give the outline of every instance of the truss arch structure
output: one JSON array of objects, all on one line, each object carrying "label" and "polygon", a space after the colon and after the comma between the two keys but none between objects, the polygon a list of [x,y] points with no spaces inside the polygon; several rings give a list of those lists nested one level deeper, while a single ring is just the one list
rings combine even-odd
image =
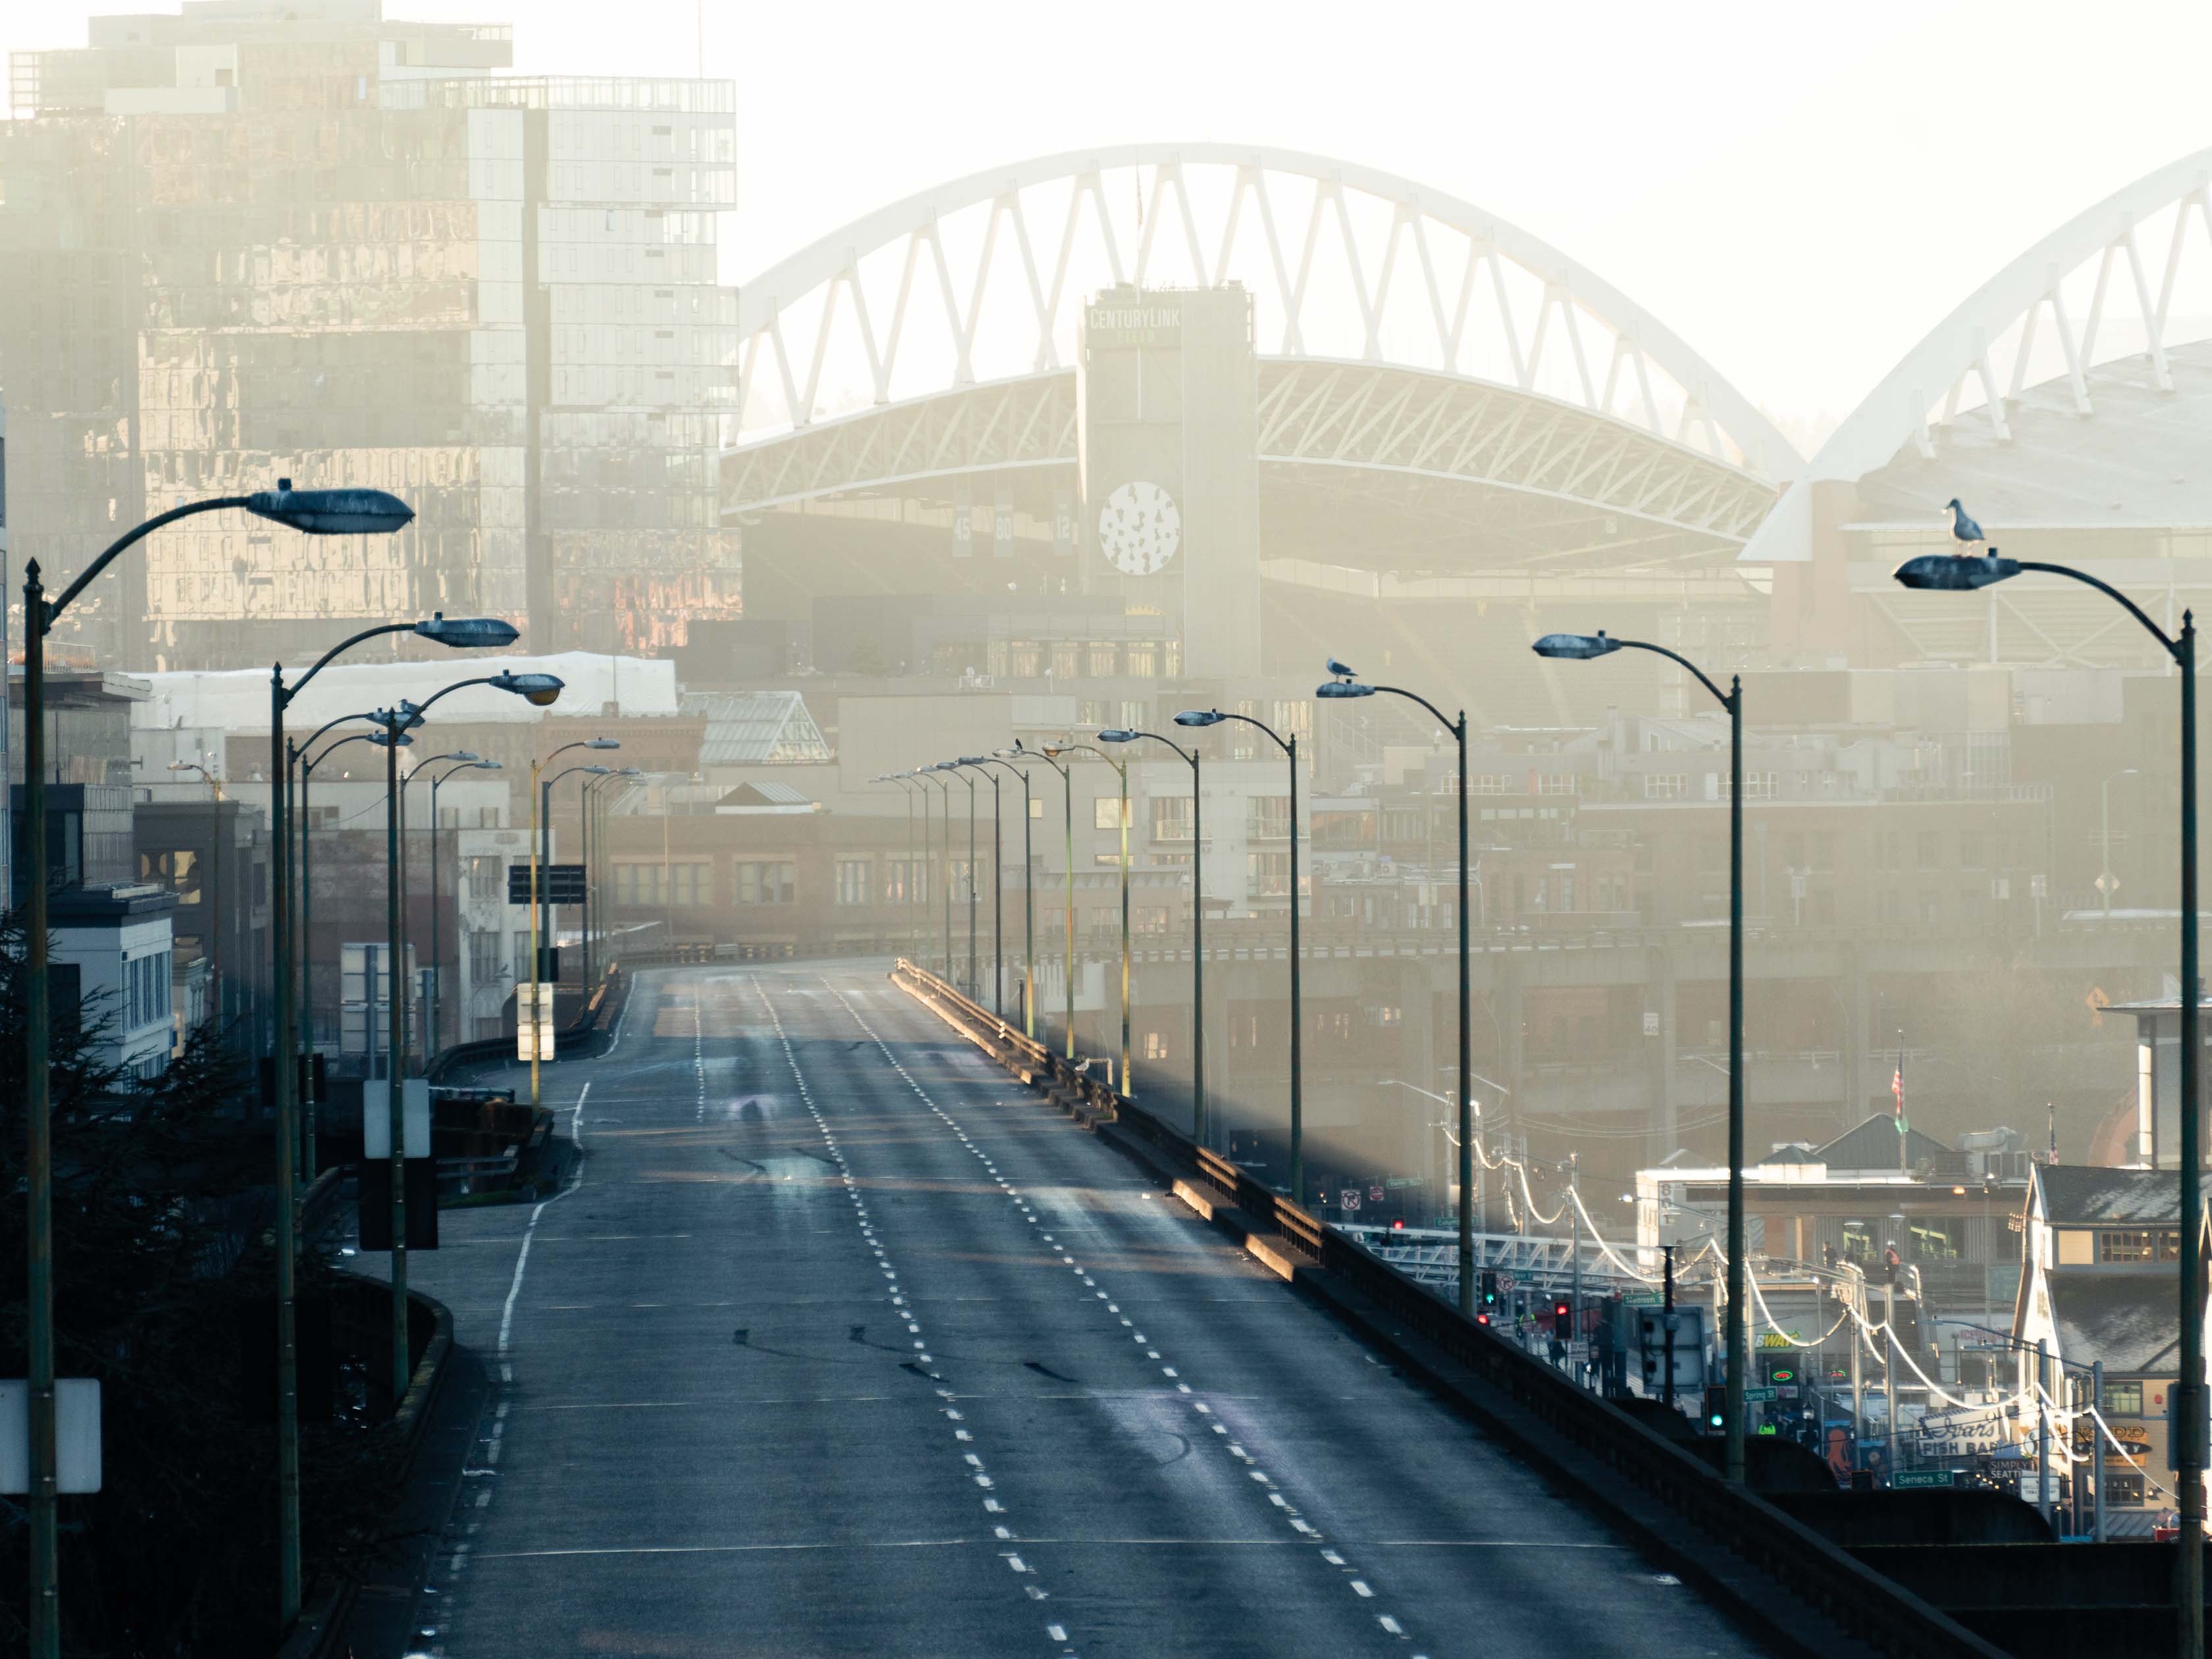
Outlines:
[{"label": "truss arch structure", "polygon": [[[1316,507],[1333,503],[1369,528],[1355,561],[1400,574],[1664,563],[1727,557],[1757,526],[1775,498],[1771,483],[1620,421],[1598,416],[1574,404],[1448,374],[1353,362],[1267,358],[1260,362],[1258,459],[1273,495],[1299,502],[1280,520],[1293,538]],[[732,451],[724,458],[725,510],[740,515],[856,493],[946,495],[957,477],[1059,469],[1072,477],[1078,454],[1074,371],[1062,368],[844,416]]]},{"label": "truss arch structure", "polygon": [[739,404],[732,447],[750,450],[867,411],[920,407],[945,396],[1014,397],[991,388],[1016,380],[1048,380],[1070,368],[1083,302],[1106,286],[1208,286],[1237,282],[1254,292],[1258,351],[1267,359],[1396,368],[1498,387],[1620,426],[1756,481],[1791,473],[1798,460],[1771,422],[1688,346],[1610,284],[1535,237],[1461,199],[1371,167],[1296,152],[1218,144],[1132,145],[1048,156],[945,184],[867,215],[763,271],[739,289]]},{"label": "truss arch structure", "polygon": [[2011,447],[2023,403],[2039,389],[2058,392],[2073,418],[2094,422],[2109,399],[2100,386],[2167,394],[2175,391],[2174,348],[2206,337],[2212,313],[2212,148],[2160,167],[2075,216],[2021,254],[1960,304],[1906,354],[1826,441],[1743,550],[1742,559],[1764,564],[1804,562],[1814,558],[1814,488],[1822,483],[1856,482],[1902,458],[1938,463],[1966,445],[1978,451]]}]

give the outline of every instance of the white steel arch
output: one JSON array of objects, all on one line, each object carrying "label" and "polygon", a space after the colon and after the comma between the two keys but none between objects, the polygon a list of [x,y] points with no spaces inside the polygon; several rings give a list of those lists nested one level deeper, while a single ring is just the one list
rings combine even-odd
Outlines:
[{"label": "white steel arch", "polygon": [[[1812,558],[1810,486],[1817,482],[1856,480],[1887,465],[1908,443],[1928,459],[1936,457],[1948,430],[1964,419],[1979,420],[2000,443],[2011,441],[2008,410],[2026,389],[2055,375],[2065,380],[2075,415],[2088,419],[2097,413],[2087,372],[2099,362],[2140,356],[2159,391],[2173,389],[2166,356],[2181,316],[2212,309],[2212,148],[2153,171],[2081,212],[2021,254],[1960,304],[1911,349],[1824,444],[1740,554],[1745,562],[1802,562]],[[2199,302],[2191,313],[2176,310],[2186,273],[2195,275]],[[2145,263],[2145,233],[2160,263]],[[2195,261],[2186,256],[2199,239],[2205,252]]]},{"label": "white steel arch", "polygon": [[[1021,374],[1048,374],[1068,364],[1081,303],[1106,285],[1241,283],[1255,292],[1261,354],[1273,357],[1403,366],[1560,399],[1766,480],[1790,475],[1799,460],[1771,422],[1682,341],[1615,289],[1540,240],[1468,203],[1389,173],[1325,157],[1272,149],[1197,143],[1131,145],[1046,156],[945,184],[868,214],[765,270],[739,289],[738,447],[809,428],[839,414],[917,401]],[[1016,361],[981,362],[986,331],[1012,326]]]}]

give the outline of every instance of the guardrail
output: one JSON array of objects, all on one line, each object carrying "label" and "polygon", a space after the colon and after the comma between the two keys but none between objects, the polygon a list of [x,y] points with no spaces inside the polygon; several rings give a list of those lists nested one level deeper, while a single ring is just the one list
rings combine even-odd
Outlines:
[{"label": "guardrail", "polygon": [[[1331,1273],[1386,1316],[1393,1334],[1410,1331],[1507,1401],[1556,1440],[1602,1465],[1607,1477],[1706,1534],[1851,1638],[1893,1659],[2003,1659],[2000,1650],[1742,1486],[1728,1482],[1697,1456],[1650,1431],[1497,1332],[1482,1326],[1352,1239],[1022,1033],[927,971],[901,958],[891,978],[1024,1080],[1075,1097],[1091,1121],[1107,1122],[1145,1145],[1156,1164],[1202,1184],[1243,1212],[1254,1232],[1274,1232],[1303,1261]],[[1741,1593],[1723,1583],[1716,1587],[1746,1607]],[[1777,1631],[1786,1640],[1803,1644],[1802,1633]]]}]

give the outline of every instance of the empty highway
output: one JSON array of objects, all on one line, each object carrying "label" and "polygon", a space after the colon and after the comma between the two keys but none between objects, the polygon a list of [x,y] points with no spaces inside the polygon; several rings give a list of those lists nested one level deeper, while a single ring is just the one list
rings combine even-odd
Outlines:
[{"label": "empty highway", "polygon": [[820,1656],[1744,1655],[1759,1650],[1717,1611],[1387,1365],[1082,1128],[1023,1092],[879,974],[842,966],[651,970],[641,975],[611,1054],[549,1071],[548,1100],[583,1152],[568,1187],[545,1203],[447,1212],[441,1251],[413,1259],[416,1283],[453,1308],[459,1340],[484,1356],[493,1382],[451,1528],[420,1605],[421,1647],[470,1659],[577,1656]]}]

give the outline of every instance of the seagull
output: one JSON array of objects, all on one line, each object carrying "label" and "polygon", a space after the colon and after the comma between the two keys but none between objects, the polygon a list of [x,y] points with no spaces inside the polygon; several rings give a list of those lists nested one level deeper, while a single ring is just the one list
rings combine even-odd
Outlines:
[{"label": "seagull", "polygon": [[1978,522],[1966,513],[1958,498],[1953,498],[1946,504],[1952,515],[1952,533],[1955,540],[1963,544],[1980,544],[1986,541],[1985,534]]}]

